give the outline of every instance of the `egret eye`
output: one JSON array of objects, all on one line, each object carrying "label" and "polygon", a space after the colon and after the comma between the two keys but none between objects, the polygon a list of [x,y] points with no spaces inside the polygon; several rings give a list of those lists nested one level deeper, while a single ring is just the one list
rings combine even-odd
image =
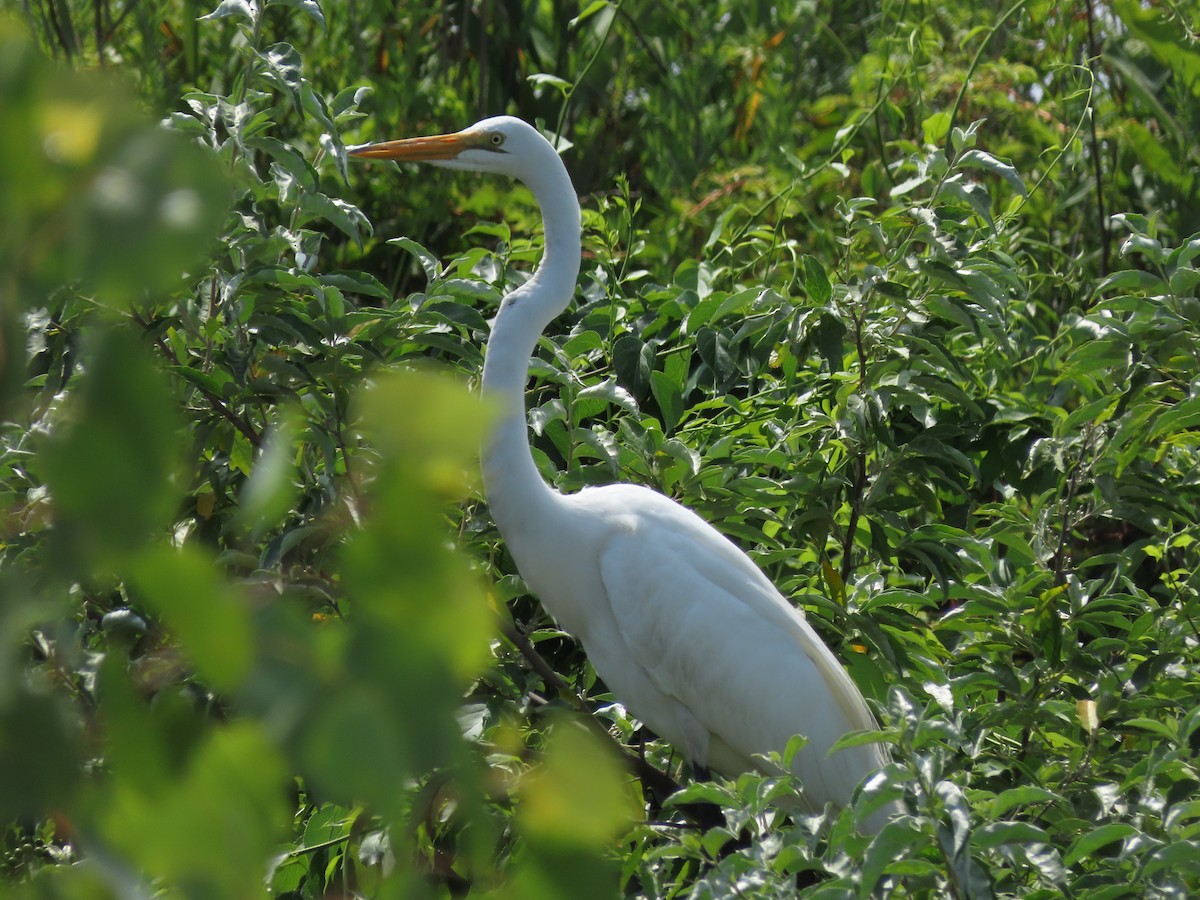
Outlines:
[{"label": "egret eye", "polygon": [[502,146],[505,138],[503,134],[498,132],[494,132],[489,135],[490,144],[497,149]]}]

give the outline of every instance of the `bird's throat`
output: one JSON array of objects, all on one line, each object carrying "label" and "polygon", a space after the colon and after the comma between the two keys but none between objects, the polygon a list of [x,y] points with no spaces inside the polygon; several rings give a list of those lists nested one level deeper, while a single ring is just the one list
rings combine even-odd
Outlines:
[{"label": "bird's throat", "polygon": [[581,259],[581,229],[580,210],[571,181],[560,159],[524,179],[539,203],[544,222],[545,250],[534,276],[505,299],[493,324],[486,351],[483,379],[484,398],[495,407],[499,418],[482,456],[484,487],[493,517],[508,541],[539,518],[531,506],[553,503],[557,494],[542,480],[531,453],[524,398],[530,360],[543,329],[568,306],[573,295]]}]

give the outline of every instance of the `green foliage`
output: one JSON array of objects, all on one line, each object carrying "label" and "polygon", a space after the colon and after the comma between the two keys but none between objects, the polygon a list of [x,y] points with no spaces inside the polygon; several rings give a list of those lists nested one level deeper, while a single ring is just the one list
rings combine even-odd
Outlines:
[{"label": "green foliage", "polygon": [[[289,896],[613,896],[1191,896],[1200,887],[1200,629],[1200,208],[1198,16],[1183,4],[1087,6],[1084,15],[1032,0],[999,11],[903,4],[376,4],[147,2],[127,7],[62,0],[23,6],[24,23],[0,22],[0,868],[16,897],[251,896]],[[537,465],[562,491],[621,479],[650,485],[690,506],[746,548],[824,635],[876,706],[895,760],[847,810],[788,816],[804,786],[776,776],[694,783],[668,798],[679,760],[632,718],[526,592],[474,486],[472,457],[489,417],[460,384],[477,376],[490,315],[539,256],[538,221],[527,190],[474,177],[351,168],[345,144],[451,128],[510,111],[558,132],[584,201],[585,259],[575,305],[540,342],[529,399]],[[906,811],[875,836],[854,825],[890,799]],[[719,803],[719,825],[691,804]]]}]

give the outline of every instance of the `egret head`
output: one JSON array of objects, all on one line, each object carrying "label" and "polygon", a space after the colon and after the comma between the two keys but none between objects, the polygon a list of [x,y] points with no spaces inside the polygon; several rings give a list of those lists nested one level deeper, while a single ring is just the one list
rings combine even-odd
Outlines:
[{"label": "egret head", "polygon": [[425,161],[447,168],[504,174],[528,182],[536,178],[538,171],[546,165],[549,158],[557,159],[557,154],[547,140],[534,127],[519,119],[507,116],[499,116],[485,119],[457,133],[382,142],[349,148],[350,155],[362,158],[404,161]]}]

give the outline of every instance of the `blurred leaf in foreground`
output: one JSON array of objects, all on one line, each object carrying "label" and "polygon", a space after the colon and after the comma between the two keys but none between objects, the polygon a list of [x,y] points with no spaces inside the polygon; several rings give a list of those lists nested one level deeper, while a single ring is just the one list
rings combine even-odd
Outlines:
[{"label": "blurred leaf in foreground", "polygon": [[176,404],[142,346],[128,330],[112,328],[96,336],[83,382],[45,446],[44,463],[56,514],[56,533],[62,561],[74,565],[80,557],[104,568],[120,562],[169,521],[181,491],[178,482],[181,432]]},{"label": "blurred leaf in foreground", "polygon": [[[481,429],[482,407],[461,385],[429,375],[404,374],[381,377],[363,397],[363,428],[380,457],[370,489],[371,507],[365,527],[345,547],[343,570],[350,612],[340,682],[318,705],[306,738],[305,762],[323,787],[341,798],[390,803],[397,797],[398,780],[455,761],[463,745],[454,714],[471,679],[487,661],[491,624],[482,589],[450,546],[441,515],[446,501],[465,494]],[[351,757],[360,759],[353,767],[344,764]]]},{"label": "blurred leaf in foreground", "polygon": [[628,775],[611,749],[573,721],[562,720],[552,729],[541,763],[522,778],[517,824],[530,850],[514,872],[507,896],[527,898],[601,898],[614,896],[617,892],[617,869],[605,855],[631,823],[641,817],[641,810],[627,789]]},{"label": "blurred leaf in foreground", "polygon": [[[197,743],[174,779],[166,784],[127,777],[109,782],[97,814],[99,832],[106,842],[150,876],[167,879],[173,885],[188,886],[185,896],[206,897],[253,896],[261,885],[269,853],[282,835],[288,812],[283,788],[287,774],[282,760],[265,739],[257,725],[243,721],[213,731],[205,740]],[[130,727],[130,722],[115,721],[113,727]]]},{"label": "blurred leaf in foreground", "polygon": [[0,95],[6,100],[0,108],[0,278],[21,288],[20,305],[35,305],[51,289],[76,280],[104,302],[124,306],[143,295],[178,287],[189,268],[203,261],[229,206],[229,190],[214,156],[196,143],[149,120],[123,84],[94,72],[76,73],[48,65],[16,24],[0,19]]}]

